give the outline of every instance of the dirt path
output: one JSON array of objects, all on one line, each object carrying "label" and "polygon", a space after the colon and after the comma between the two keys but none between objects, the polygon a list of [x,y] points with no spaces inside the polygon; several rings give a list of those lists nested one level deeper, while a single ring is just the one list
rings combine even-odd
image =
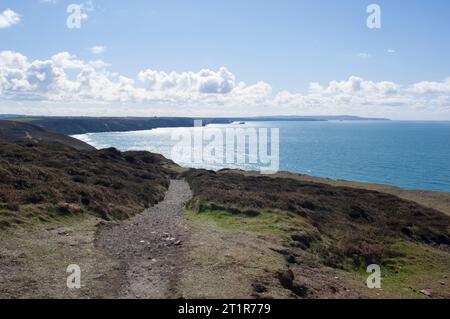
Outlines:
[{"label": "dirt path", "polygon": [[124,265],[124,273],[118,297],[123,298],[176,298],[180,297],[175,287],[180,271],[183,265],[183,259],[185,248],[185,243],[189,235],[189,229],[183,213],[183,208],[192,195],[188,184],[182,180],[172,180],[168,191],[164,200],[155,206],[147,210],[142,214],[130,220],[117,224],[104,224],[98,228],[96,242],[98,247],[104,250]]}]

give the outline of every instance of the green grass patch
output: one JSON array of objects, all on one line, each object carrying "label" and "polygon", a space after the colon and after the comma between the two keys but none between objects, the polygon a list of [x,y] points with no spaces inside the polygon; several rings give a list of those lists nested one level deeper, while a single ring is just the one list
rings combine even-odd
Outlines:
[{"label": "green grass patch", "polygon": [[218,226],[227,230],[241,232],[248,232],[260,234],[269,235],[287,240],[291,240],[290,237],[295,230],[308,229],[312,227],[301,217],[284,212],[276,212],[260,211],[258,215],[252,217],[241,214],[232,214],[228,212],[220,210],[206,210],[198,213],[190,210],[187,213],[188,218],[193,221],[203,223],[208,223],[212,222]]},{"label": "green grass patch", "polygon": [[[449,295],[450,291],[449,283],[450,271],[450,254],[444,251],[422,244],[403,241],[399,241],[391,245],[391,249],[397,256],[384,259],[381,266],[382,276],[382,289],[394,295],[409,298],[426,297],[420,291],[424,289],[435,291],[439,291],[441,296]],[[368,274],[361,268],[357,274],[362,278],[367,278]]]}]

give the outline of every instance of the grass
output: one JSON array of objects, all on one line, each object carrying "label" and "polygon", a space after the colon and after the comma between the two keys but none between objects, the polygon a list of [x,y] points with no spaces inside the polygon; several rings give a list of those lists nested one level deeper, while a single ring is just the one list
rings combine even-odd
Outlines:
[{"label": "grass", "polygon": [[[386,244],[386,248],[389,252],[380,262],[382,273],[382,290],[374,292],[383,297],[420,298],[427,298],[421,291],[425,289],[431,292],[431,297],[444,298],[450,297],[450,253],[422,243],[398,239]],[[261,235],[266,238],[267,242],[266,246],[270,246],[270,242],[281,240],[282,245],[289,246],[293,243],[291,237],[293,233],[304,232],[311,233],[316,230],[305,218],[288,212],[259,210],[257,216],[252,217],[241,214],[233,214],[223,210],[203,210],[199,212],[190,210],[185,213],[192,224],[200,225],[204,229],[220,229],[234,236],[248,236],[248,238],[256,238]],[[368,276],[363,262],[360,267],[352,263],[345,268],[345,272],[359,282],[364,283]],[[318,254],[314,243],[308,251],[314,255]],[[337,243],[326,243],[322,241],[319,245],[337,245]],[[259,265],[264,268],[265,262]],[[207,207],[211,205],[201,205]]]},{"label": "grass", "polygon": [[39,120],[41,120],[41,118],[30,118],[24,117],[26,118],[8,118],[5,120],[11,121],[25,123],[29,123]]},{"label": "grass", "polygon": [[263,285],[269,289],[265,297],[272,298],[288,298],[290,293],[279,285],[278,280],[274,274],[283,269],[285,262],[281,255],[275,252],[271,248],[281,248],[279,236],[283,230],[269,224],[275,220],[269,214],[263,213],[257,217],[250,217],[242,215],[235,215],[222,211],[205,211],[201,213],[186,209],[185,213],[192,231],[189,245],[191,248],[186,259],[186,266],[180,279],[180,291],[184,298],[241,298],[246,299],[252,297],[254,293],[253,284],[258,283]]},{"label": "grass", "polygon": [[[227,171],[214,172],[202,170],[190,170],[185,176],[193,191],[194,197],[189,204],[193,210],[210,214],[209,210],[219,210],[237,214],[238,218],[233,222],[222,213],[213,215],[215,219],[222,219],[233,227],[241,223],[250,223],[246,226],[239,226],[239,229],[248,228],[256,232],[264,231],[288,238],[291,234],[296,246],[321,258],[322,262],[329,267],[351,271],[370,264],[379,264],[385,259],[394,256],[390,248],[391,244],[401,240],[417,243],[421,242],[431,247],[442,245],[450,247],[450,218],[441,212],[421,206],[413,202],[404,200],[390,194],[355,188],[333,186],[284,178],[271,178],[263,176],[249,176]],[[254,211],[261,212],[261,216],[252,221],[238,216],[250,214]]]},{"label": "grass", "polygon": [[197,213],[192,211],[188,212],[188,218],[200,221],[209,221],[213,222],[218,226],[230,231],[237,232],[248,232],[273,236],[287,241],[291,241],[291,232],[306,229],[312,229],[311,225],[307,223],[305,219],[287,212],[279,211],[260,211],[257,216],[252,217],[241,214],[234,214],[221,210],[208,210]]},{"label": "grass", "polygon": [[[6,229],[12,226],[16,226],[20,225],[30,227],[40,222],[48,223],[55,222],[63,222],[73,217],[77,217],[77,215],[64,215],[58,212],[57,208],[49,206],[41,205],[27,204],[29,205],[20,205],[16,211],[12,211],[7,209],[4,204],[0,203],[0,232],[2,229]],[[43,210],[46,213],[42,213]]]},{"label": "grass", "polygon": [[[397,241],[389,247],[397,256],[383,259],[381,267],[382,275],[382,289],[389,294],[406,298],[425,298],[426,296],[419,291],[426,289],[430,291],[433,297],[444,297],[448,298],[450,294],[450,254],[438,249],[423,244],[404,241]],[[358,271],[358,277],[363,278],[367,278],[367,274],[363,268]]]},{"label": "grass", "polygon": [[[363,289],[362,280],[356,281],[353,274],[335,270],[322,266],[317,257],[297,247],[291,237],[292,234],[307,233],[312,233],[317,230],[302,217],[285,211],[259,211],[259,215],[252,217],[242,214],[234,214],[221,210],[204,210],[200,212],[192,210],[186,210],[186,215],[192,228],[191,244],[193,248],[187,261],[188,266],[182,276],[181,285],[184,297],[189,298],[247,298],[251,297],[264,298],[293,298],[292,292],[280,284],[278,275],[289,269],[295,272],[296,283],[306,283],[314,293],[308,297],[322,297],[327,298],[331,296],[326,289],[331,286],[336,287],[339,295],[345,294],[344,286],[356,291]],[[292,254],[297,257],[298,264],[287,264],[288,257]],[[255,286],[264,287],[268,291],[261,293],[255,293]],[[366,291],[360,291],[364,296],[371,293]],[[339,277],[342,282],[337,282]],[[216,286],[220,283],[220,289]]]}]

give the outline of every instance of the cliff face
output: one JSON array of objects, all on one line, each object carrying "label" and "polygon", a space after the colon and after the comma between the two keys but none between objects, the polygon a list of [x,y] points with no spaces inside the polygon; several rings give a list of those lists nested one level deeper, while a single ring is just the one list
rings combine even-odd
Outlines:
[{"label": "cliff face", "polygon": [[[120,132],[146,130],[157,128],[170,127],[190,127],[194,126],[194,118],[180,117],[32,117],[8,115],[0,116],[0,118],[7,118],[22,122],[28,122],[45,129],[50,132],[69,135],[104,132]],[[241,117],[219,118],[201,118],[204,125],[211,124],[226,124],[234,122],[261,121],[317,121],[340,120],[352,121],[353,120],[388,120],[386,119],[364,118],[353,116],[262,116],[260,117]]]},{"label": "cliff face", "polygon": [[[32,124],[44,128],[48,131],[56,133],[70,135],[101,132],[118,132],[146,130],[163,127],[190,127],[194,126],[194,118],[166,118],[162,117],[146,118],[131,118],[50,118],[32,119]],[[203,119],[203,123],[204,125],[212,123],[228,123],[231,121],[224,119]]]}]

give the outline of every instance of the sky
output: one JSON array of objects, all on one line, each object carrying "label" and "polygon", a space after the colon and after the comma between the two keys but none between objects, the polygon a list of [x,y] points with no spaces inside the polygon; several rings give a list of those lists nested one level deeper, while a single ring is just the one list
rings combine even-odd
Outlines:
[{"label": "sky", "polygon": [[[0,0],[0,113],[40,115],[179,116],[316,115],[339,115],[346,114],[420,120],[450,120],[450,2],[446,0],[371,0],[272,0],[223,1],[209,0],[135,0],[131,1],[101,0],[26,0]],[[376,4],[381,11],[378,17],[367,11],[370,4]],[[369,28],[368,19],[380,23],[374,28]]]}]

